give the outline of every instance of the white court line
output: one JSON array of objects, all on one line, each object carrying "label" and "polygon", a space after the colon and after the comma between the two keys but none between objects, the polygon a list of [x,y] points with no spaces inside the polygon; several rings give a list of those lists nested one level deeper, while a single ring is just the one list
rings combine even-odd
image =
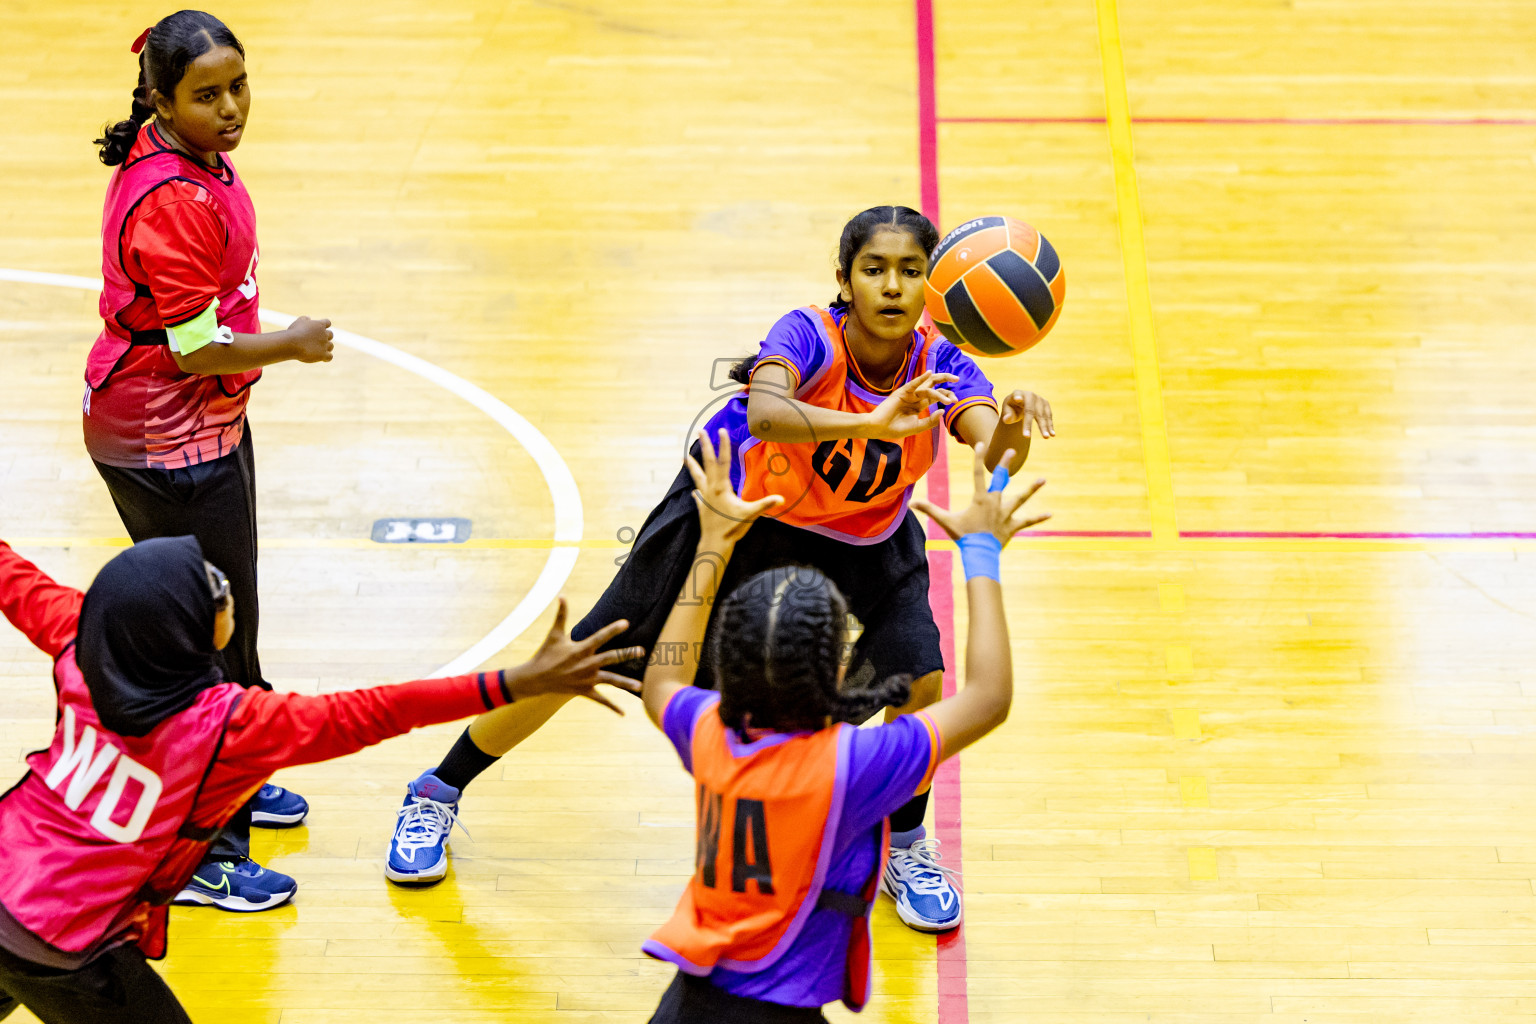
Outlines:
[{"label": "white court line", "polygon": [[[431,674],[439,677],[469,672],[508,645],[529,626],[556,597],[575,567],[583,531],[583,511],[579,492],[569,468],[546,437],[511,407],[477,386],[436,365],[381,342],[333,327],[334,342],[398,366],[439,386],[481,410],[510,433],[534,460],[545,480],[554,503],[555,546],[534,585],[517,606],[481,640]],[[0,268],[0,280],[100,292],[101,281],[92,278],[5,268]],[[296,317],[262,308],[261,320],[285,329]]]}]

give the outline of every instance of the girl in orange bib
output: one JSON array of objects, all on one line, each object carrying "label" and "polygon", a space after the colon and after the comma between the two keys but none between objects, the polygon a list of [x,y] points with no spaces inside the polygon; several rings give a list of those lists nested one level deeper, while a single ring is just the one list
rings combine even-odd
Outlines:
[{"label": "girl in orange bib", "polygon": [[[939,635],[928,600],[929,579],[923,527],[908,510],[914,486],[930,469],[947,432],[969,447],[984,443],[990,468],[1010,449],[1009,472],[1020,470],[1034,426],[1042,437],[1054,434],[1050,406],[1037,395],[1017,389],[996,402],[991,382],[973,361],[930,327],[922,325],[924,273],[939,232],[925,217],[904,206],[865,209],[846,224],[838,246],[837,298],[827,309],[811,306],[789,311],[769,329],[758,354],[733,368],[732,378],[746,385],[709,420],[707,430],[728,429],[732,442],[731,478],[747,499],[777,494],[783,500],[755,523],[721,582],[724,591],[757,572],[794,564],[815,566],[834,582],[864,630],[854,645],[849,677],[860,684],[901,675],[910,676],[910,700],[887,716],[919,710],[939,700],[944,665]],[[390,851],[387,877],[406,885],[437,881],[447,872],[446,838],[463,787],[557,710],[559,698],[483,716],[468,728],[441,763],[411,784]],[[624,566],[573,635],[582,636],[617,617],[633,623],[622,643],[642,645],[650,656],[668,656],[656,643],[671,598],[687,576],[698,530],[688,474],[681,471],[641,528]],[[927,785],[918,787],[891,817],[892,853],[884,882],[904,923],[921,930],[942,931],[960,924],[961,898],[924,827]],[[699,685],[711,686],[711,655],[706,648]],[[643,660],[622,669],[640,678]]]},{"label": "girl in orange bib", "polygon": [[[696,869],[672,918],[644,944],[645,952],[680,968],[651,1023],[822,1021],[821,1007],[840,998],[852,1010],[862,1009],[870,996],[870,910],[883,867],[887,816],[928,785],[938,764],[1002,724],[1012,700],[1011,657],[998,580],[1000,550],[1016,532],[1044,520],[1019,511],[1044,481],[1009,499],[1001,493],[1009,475],[1000,467],[988,489],[983,445],[975,450],[976,493],[969,508],[957,513],[917,502],[960,545],[970,605],[966,687],[959,695],[873,729],[853,727],[884,704],[903,701],[910,676],[862,686],[845,681],[846,604],[836,585],[817,569],[790,566],[753,575],[721,601],[708,641],[704,639],[721,569],[756,518],[784,502],[777,494],[746,502],[731,485],[729,433],[721,429],[719,457],[701,430],[698,461],[686,458],[701,530],[693,561],[699,586],[685,585],[672,605],[658,641],[681,658],[653,659],[643,678],[645,710],[674,745],[696,784]],[[705,643],[713,655],[714,691],[692,686]]]}]

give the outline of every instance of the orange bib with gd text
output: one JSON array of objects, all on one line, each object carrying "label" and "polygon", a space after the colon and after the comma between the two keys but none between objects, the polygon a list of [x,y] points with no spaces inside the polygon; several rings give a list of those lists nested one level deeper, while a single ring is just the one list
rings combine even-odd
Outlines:
[{"label": "orange bib with gd text", "polygon": [[[740,455],[743,471],[741,497],[750,501],[775,493],[786,499],[771,515],[781,522],[855,544],[871,544],[888,538],[902,522],[913,487],[932,465],[942,436],[939,424],[933,429],[897,440],[841,438],[818,443],[751,440],[744,442]],[[915,332],[905,363],[889,391],[879,391],[864,380],[849,352],[841,324],[825,309],[809,307],[821,326],[830,357],[809,380],[795,382],[794,399],[813,406],[862,414],[875,409],[891,392],[928,370],[939,334],[926,325]]]}]

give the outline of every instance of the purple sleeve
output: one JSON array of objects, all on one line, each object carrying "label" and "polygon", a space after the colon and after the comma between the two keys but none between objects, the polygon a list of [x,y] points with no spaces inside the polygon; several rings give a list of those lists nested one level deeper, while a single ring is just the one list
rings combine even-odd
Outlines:
[{"label": "purple sleeve", "polygon": [[795,381],[796,388],[816,374],[826,362],[828,355],[821,327],[811,319],[812,314],[804,310],[795,310],[779,318],[761,344],[754,370],[770,363],[778,363],[789,369]]},{"label": "purple sleeve", "polygon": [[938,372],[955,374],[961,379],[946,386],[956,395],[957,401],[945,410],[945,426],[953,435],[955,421],[964,410],[979,405],[990,407],[995,411],[998,407],[994,396],[992,384],[973,360],[947,340],[941,340],[934,345],[932,367]]},{"label": "purple sleeve", "polygon": [[851,774],[840,831],[843,836],[852,836],[879,823],[929,784],[937,761],[936,734],[927,716],[920,714],[902,715],[893,723],[854,731],[851,754]]},{"label": "purple sleeve", "polygon": [[705,711],[713,709],[718,703],[720,696],[718,692],[692,686],[685,686],[674,694],[665,707],[662,717],[662,730],[677,752],[685,769],[692,775],[691,744],[698,719]]}]

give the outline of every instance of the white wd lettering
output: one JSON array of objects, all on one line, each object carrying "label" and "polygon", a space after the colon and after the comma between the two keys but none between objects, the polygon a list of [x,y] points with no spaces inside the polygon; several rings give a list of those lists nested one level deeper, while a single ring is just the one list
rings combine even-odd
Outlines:
[{"label": "white wd lettering", "polygon": [[[113,745],[103,742],[100,752],[96,751],[97,731],[87,724],[77,739],[74,709],[66,704],[62,726],[62,752],[45,777],[45,784],[54,791],[68,778],[63,802],[69,809],[76,810],[116,758],[117,766],[103,796],[91,818],[91,825],[108,838],[121,843],[133,842],[139,838],[163,789],[163,783],[154,772],[123,754]],[[120,825],[113,821],[129,780],[137,781],[142,786],[137,801],[125,824]]]},{"label": "white wd lettering", "polygon": [[45,778],[45,784],[56,791],[63,780],[69,776],[69,784],[64,796],[65,806],[75,811],[119,752],[115,746],[104,744],[101,751],[93,757],[97,733],[93,726],[86,726],[77,743],[75,736],[75,715],[72,707],[66,705],[63,723],[63,752]]},{"label": "white wd lettering", "polygon": [[[139,838],[163,789],[163,784],[154,772],[124,755],[120,758],[108,787],[91,819],[92,826],[109,838],[121,843],[132,843]],[[138,781],[142,787],[138,800],[127,822],[121,826],[113,820],[129,778]]]}]

